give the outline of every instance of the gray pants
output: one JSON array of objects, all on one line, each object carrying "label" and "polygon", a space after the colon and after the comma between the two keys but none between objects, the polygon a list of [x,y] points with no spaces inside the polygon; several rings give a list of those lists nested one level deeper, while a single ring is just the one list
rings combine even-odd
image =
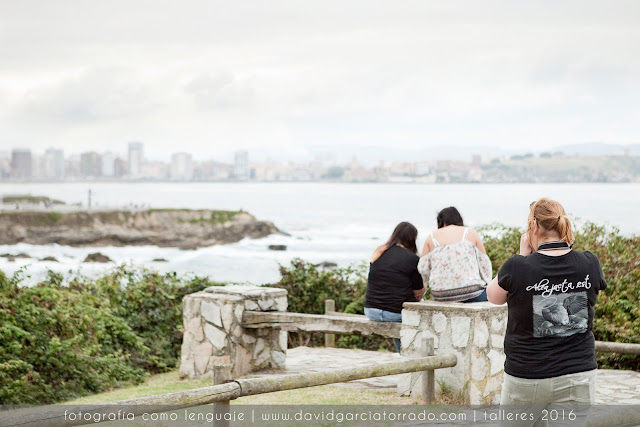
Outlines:
[{"label": "gray pants", "polygon": [[[504,407],[505,413],[511,413],[512,415],[501,421],[501,426],[579,426],[586,425],[590,405],[594,404],[595,400],[596,370],[583,372],[542,379],[527,379],[515,377],[505,373],[500,404]],[[516,416],[519,412],[520,416]]]}]

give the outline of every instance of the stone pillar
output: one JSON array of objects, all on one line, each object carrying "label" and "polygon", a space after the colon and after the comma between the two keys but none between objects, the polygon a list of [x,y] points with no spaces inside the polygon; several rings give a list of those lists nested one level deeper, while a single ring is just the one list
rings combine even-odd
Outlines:
[{"label": "stone pillar", "polygon": [[181,353],[180,377],[199,378],[210,376],[214,365],[231,364],[234,378],[242,377],[249,372],[266,368],[283,368],[285,364],[287,341],[287,333],[274,328],[244,329],[241,324],[244,311],[287,311],[287,291],[283,289],[263,287],[230,285],[232,286],[212,286],[202,291],[185,296],[183,300],[183,312],[184,332]]},{"label": "stone pillar", "polygon": [[[459,360],[455,367],[435,370],[436,388],[441,393],[441,384],[446,386],[456,395],[460,394],[467,404],[499,404],[505,357],[503,345],[507,319],[507,307],[494,305],[488,302],[476,303],[449,303],[430,301],[412,303],[405,303],[403,307],[401,336],[402,356],[420,357],[422,336],[433,337],[435,354],[455,354]],[[400,382],[398,389],[400,393],[420,395],[420,373],[409,374]]]}]

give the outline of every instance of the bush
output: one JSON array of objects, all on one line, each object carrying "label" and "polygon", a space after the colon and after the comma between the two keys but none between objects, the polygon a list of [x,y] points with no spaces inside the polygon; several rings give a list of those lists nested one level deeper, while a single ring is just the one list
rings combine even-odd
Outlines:
[{"label": "bush", "polygon": [[148,351],[142,340],[136,335],[123,319],[114,315],[108,302],[87,293],[77,292],[59,284],[59,277],[51,272],[49,282],[32,287],[17,287],[19,275],[9,279],[0,271],[0,340],[3,344],[0,348],[0,404],[34,403],[51,403],[90,393],[95,393],[117,385],[123,381],[140,380],[145,372],[130,363],[129,355]]},{"label": "bush", "polygon": [[66,286],[60,274],[50,272],[46,280],[34,287],[17,287],[22,277],[20,272],[9,279],[0,271],[0,349],[0,404],[35,403],[52,403],[102,391],[128,381],[139,382],[147,372],[158,372],[174,368],[179,360],[181,342],[182,312],[182,296],[215,284],[203,278],[181,279],[174,273],[163,275],[152,272],[127,268],[123,266],[93,281],[76,277]]}]

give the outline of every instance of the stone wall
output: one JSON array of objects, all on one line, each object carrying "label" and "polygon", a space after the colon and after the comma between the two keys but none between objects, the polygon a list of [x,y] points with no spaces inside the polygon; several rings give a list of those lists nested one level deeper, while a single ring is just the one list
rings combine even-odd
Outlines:
[{"label": "stone wall", "polygon": [[[445,384],[456,394],[460,393],[468,404],[499,404],[505,357],[503,347],[507,318],[507,307],[494,305],[490,303],[447,303],[431,301],[425,301],[414,303],[405,303],[402,313],[403,320],[401,334],[402,356],[420,357],[422,335],[433,337],[435,354],[455,354],[459,360],[455,367],[435,370],[436,388],[440,389],[440,383]],[[414,373],[406,376],[399,386],[399,391],[404,394],[420,394],[420,373]]]},{"label": "stone wall", "polygon": [[283,289],[249,286],[212,286],[203,291],[188,295],[183,299],[183,311],[184,333],[181,354],[180,374],[182,377],[199,378],[210,376],[214,365],[225,364],[232,364],[232,373],[235,378],[240,377],[251,371],[267,368],[281,368],[285,366],[287,339],[287,333],[274,328],[246,329],[241,326],[244,310],[257,311],[287,311],[287,291]]}]

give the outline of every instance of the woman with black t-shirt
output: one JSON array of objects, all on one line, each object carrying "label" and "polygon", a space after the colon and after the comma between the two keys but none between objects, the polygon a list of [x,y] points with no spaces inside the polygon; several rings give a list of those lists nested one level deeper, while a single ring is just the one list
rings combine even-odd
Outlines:
[{"label": "woman with black t-shirt", "polygon": [[[530,205],[527,232],[521,236],[520,255],[515,255],[505,262],[487,290],[489,301],[495,304],[508,304],[508,319],[504,347],[506,358],[504,379],[500,405],[529,405],[534,419],[505,423],[509,425],[532,425],[546,406],[579,405],[593,404],[595,396],[596,360],[592,327],[597,293],[607,287],[598,259],[593,253],[572,250],[573,236],[570,223],[561,204],[544,197]],[[585,419],[587,407],[574,408],[572,413]],[[567,419],[557,421],[574,421]]]},{"label": "woman with black t-shirt", "polygon": [[[401,314],[403,302],[414,302],[422,299],[425,289],[417,269],[419,259],[416,246],[417,230],[413,225],[407,222],[402,222],[396,226],[390,238],[386,243],[375,250],[370,260],[370,268],[364,306],[365,315],[371,320],[377,321],[402,322]],[[400,342],[399,338],[393,338],[396,348],[400,353]]]}]

